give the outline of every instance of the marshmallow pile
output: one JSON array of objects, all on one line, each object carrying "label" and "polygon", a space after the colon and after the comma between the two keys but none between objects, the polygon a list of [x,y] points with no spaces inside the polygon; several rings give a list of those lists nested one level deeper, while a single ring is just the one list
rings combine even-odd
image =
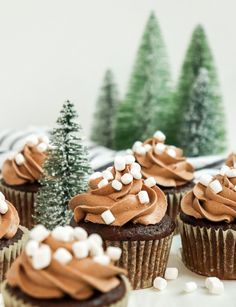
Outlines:
[{"label": "marshmallow pile", "polygon": [[[174,157],[176,157],[176,153],[175,146],[169,146],[164,144],[163,142],[165,141],[166,137],[163,132],[162,132],[158,130],[158,131],[155,132],[153,136],[158,142],[155,146],[154,148],[154,152],[156,155],[160,155],[164,152],[166,152],[169,156]],[[133,145],[131,150],[128,151],[130,154],[135,153],[138,155],[144,156],[148,152],[152,149],[152,146],[149,144],[143,144],[142,142],[138,141],[136,141]]]},{"label": "marshmallow pile", "polygon": [[4,194],[1,192],[0,193],[0,214],[6,214],[8,210],[8,205],[5,198]]},{"label": "marshmallow pile", "polygon": [[[103,245],[103,241],[100,235],[94,233],[90,235],[81,227],[72,228],[71,226],[58,226],[51,231],[47,230],[43,225],[36,225],[30,232],[30,239],[27,243],[25,249],[26,255],[30,257],[32,261],[32,267],[36,270],[40,270],[48,267],[53,259],[54,259],[63,265],[67,265],[74,257],[80,260],[89,257],[93,258],[93,261],[102,265],[108,265],[112,262],[119,260],[121,256],[121,249],[118,247],[108,247],[104,252]],[[63,247],[59,247],[56,251],[52,251],[49,245],[42,242],[50,236],[56,240],[63,243],[71,243],[72,252]]]},{"label": "marshmallow pile", "polygon": [[[219,180],[215,179],[213,181],[213,176],[212,176],[208,174],[203,174],[199,179],[199,183],[200,183],[206,187],[210,186],[209,187],[217,194],[220,193],[223,189],[223,188]],[[227,176],[228,178],[232,178],[236,177],[236,168],[231,168],[226,165],[223,165],[219,172],[220,175],[223,176]],[[234,191],[236,191],[236,185],[234,188]]]},{"label": "marshmallow pile", "polygon": [[[160,277],[159,276],[154,279],[153,283],[153,287],[158,290],[160,291],[164,290],[167,286],[167,280],[173,280],[177,279],[178,275],[178,269],[174,267],[170,267],[166,269],[164,276],[164,278]],[[223,294],[224,290],[224,285],[222,281],[216,277],[207,277],[205,281],[205,286],[211,294],[215,294],[219,295]],[[184,284],[183,291],[186,293],[191,293],[197,290],[198,287],[196,282],[192,281],[189,281]]]},{"label": "marshmallow pile", "polygon": [[[102,188],[110,184],[115,191],[121,191],[123,186],[123,185],[127,185],[133,182],[133,180],[140,180],[142,177],[141,171],[141,167],[135,160],[134,155],[129,154],[125,156],[117,156],[114,161],[114,167],[116,171],[121,172],[125,170],[127,165],[129,166],[129,172],[125,173],[121,176],[120,181],[114,178],[112,171],[113,168],[111,166],[102,172],[95,172],[90,176],[89,181],[93,180],[100,179],[97,185],[97,188]],[[108,225],[112,224],[115,220],[115,218],[111,211],[112,210],[105,210],[101,215],[104,222]],[[137,195],[140,203],[147,205],[150,201],[147,191],[141,190]],[[145,185],[150,188],[156,185],[156,181],[154,177],[150,177],[144,180]]]},{"label": "marshmallow pile", "polygon": [[[39,152],[46,152],[49,146],[49,138],[46,136],[38,137],[34,135],[32,135],[26,139],[26,145],[30,147],[32,147],[36,146],[36,147]],[[20,152],[18,153],[11,153],[8,157],[9,160],[15,160],[16,164],[19,165],[19,166],[24,164],[25,160],[25,159],[24,155]]]}]

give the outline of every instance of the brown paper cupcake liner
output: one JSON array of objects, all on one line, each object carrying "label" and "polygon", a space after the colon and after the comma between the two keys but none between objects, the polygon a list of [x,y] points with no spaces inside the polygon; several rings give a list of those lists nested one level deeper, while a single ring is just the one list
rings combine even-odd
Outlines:
[{"label": "brown paper cupcake liner", "polygon": [[217,277],[221,279],[236,279],[236,231],[232,229],[223,230],[222,228],[209,228],[205,226],[195,226],[185,223],[179,218],[178,219],[180,232],[182,243],[182,259],[186,267],[192,271],[201,275]]},{"label": "brown paper cupcake liner", "polygon": [[159,240],[139,241],[112,241],[104,240],[105,247],[112,246],[120,247],[122,251],[122,255],[120,259],[116,264],[120,267],[126,269],[128,273],[128,277],[130,281],[131,285],[133,289],[140,289],[145,288],[152,287],[154,278],[158,276],[163,276],[166,268],[170,250],[173,234]]},{"label": "brown paper cupcake liner", "polygon": [[21,253],[24,248],[26,242],[28,238],[28,231],[25,227],[21,226],[19,226],[23,233],[21,239],[15,242],[11,245],[0,250],[0,283],[5,279],[5,275],[12,263]]},{"label": "brown paper cupcake liner", "polygon": [[[15,297],[8,291],[6,286],[7,284],[6,280],[2,285],[1,289],[5,306],[6,307],[37,307],[35,304],[34,306],[22,300]],[[121,277],[125,284],[126,288],[126,292],[123,298],[115,303],[108,306],[106,307],[127,307],[128,305],[128,303],[129,293],[131,289],[130,284],[127,278],[123,276],[121,276]]]},{"label": "brown paper cupcake liner", "polygon": [[34,208],[35,192],[29,192],[16,190],[13,188],[6,186],[1,183],[0,184],[0,191],[5,195],[6,199],[14,205],[18,213],[20,220],[21,225],[26,227],[29,229],[33,228],[35,224],[33,216],[34,216]]}]

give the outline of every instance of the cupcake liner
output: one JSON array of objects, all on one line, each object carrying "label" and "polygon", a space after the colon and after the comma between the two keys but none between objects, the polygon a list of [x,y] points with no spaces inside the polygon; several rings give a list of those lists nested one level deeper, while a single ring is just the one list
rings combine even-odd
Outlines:
[{"label": "cupcake liner", "polygon": [[28,238],[28,231],[25,227],[21,226],[19,226],[23,233],[21,239],[15,242],[11,245],[0,250],[0,283],[5,279],[5,275],[12,263],[21,253],[24,248],[26,242]]},{"label": "cupcake liner", "polygon": [[[24,301],[13,296],[11,292],[10,294],[6,287],[7,283],[7,281],[6,281],[2,284],[1,291],[2,289],[2,294],[5,306],[6,307],[37,307],[36,305],[32,305]],[[121,277],[125,284],[126,288],[126,292],[123,298],[115,303],[107,306],[108,307],[127,307],[128,305],[128,301],[129,293],[131,289],[129,282],[127,278],[123,276],[121,276]]]},{"label": "cupcake liner", "polygon": [[0,191],[5,195],[6,199],[14,205],[18,213],[20,220],[21,225],[26,227],[29,229],[33,228],[35,224],[33,216],[34,216],[34,206],[35,192],[31,192],[15,190],[15,189],[4,185],[0,183]]},{"label": "cupcake liner", "polygon": [[145,288],[152,287],[154,278],[158,276],[163,276],[165,271],[169,255],[173,234],[172,234],[159,240],[137,241],[112,241],[104,240],[105,249],[109,246],[113,246],[120,247],[122,251],[122,255],[119,261],[116,263],[118,266],[127,270],[129,279],[133,289],[140,289]]},{"label": "cupcake liner", "polygon": [[192,271],[201,275],[217,277],[221,279],[236,279],[236,231],[232,229],[223,230],[222,228],[211,228],[204,226],[195,226],[185,223],[179,218],[178,219],[180,232],[182,243],[182,259],[186,267]]}]

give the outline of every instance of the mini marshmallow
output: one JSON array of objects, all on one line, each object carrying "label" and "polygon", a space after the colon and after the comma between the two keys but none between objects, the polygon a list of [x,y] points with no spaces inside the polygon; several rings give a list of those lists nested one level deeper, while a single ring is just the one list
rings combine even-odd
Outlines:
[{"label": "mini marshmallow", "polygon": [[34,240],[38,242],[42,242],[43,241],[50,235],[50,231],[47,230],[44,226],[39,224],[40,225],[36,225],[30,232],[30,239]]},{"label": "mini marshmallow", "polygon": [[186,282],[184,286],[184,290],[186,293],[190,293],[195,291],[197,289],[197,285],[196,282],[190,281],[191,282]]},{"label": "mini marshmallow", "polygon": [[159,140],[160,141],[165,141],[166,137],[164,133],[161,131],[159,130],[155,132],[153,136],[155,138]]},{"label": "mini marshmallow", "polygon": [[216,180],[212,181],[209,185],[209,186],[216,194],[220,193],[223,189],[219,181],[220,180]]},{"label": "mini marshmallow", "polygon": [[131,169],[135,169],[134,168],[139,170],[140,171],[141,171],[141,167],[140,164],[139,164],[136,162],[135,162],[131,164]]},{"label": "mini marshmallow", "polygon": [[144,144],[145,151],[148,152],[152,147],[150,144]]},{"label": "mini marshmallow", "polygon": [[115,190],[120,191],[121,190],[123,185],[122,184],[121,182],[115,179],[115,180],[112,181],[112,186]]},{"label": "mini marshmallow", "polygon": [[133,150],[132,149],[128,149],[125,151],[127,155],[133,155]]},{"label": "mini marshmallow", "polygon": [[230,170],[226,171],[226,175],[228,178],[232,178],[236,177],[236,169],[234,168],[232,169],[228,169]]},{"label": "mini marshmallow", "polygon": [[236,193],[236,186],[234,186],[234,190]]},{"label": "mini marshmallow", "polygon": [[112,173],[108,170],[106,170],[102,172],[103,177],[108,180],[108,181],[113,179],[114,177]]},{"label": "mini marshmallow", "polygon": [[125,159],[126,164],[131,164],[135,162],[135,157],[132,155],[127,155],[126,154]]},{"label": "mini marshmallow", "polygon": [[110,258],[106,255],[105,254],[103,255],[95,256],[93,259],[93,261],[102,265],[109,265],[110,261]]},{"label": "mini marshmallow", "polygon": [[0,213],[2,214],[6,214],[8,210],[8,205],[6,201],[4,200],[0,200]]},{"label": "mini marshmallow", "polygon": [[89,235],[88,239],[89,243],[95,244],[94,243],[100,246],[104,245],[103,244],[103,240],[102,237],[98,234],[96,233],[92,233],[94,234]]},{"label": "mini marshmallow", "polygon": [[34,240],[29,240],[26,245],[25,249],[26,255],[32,257],[38,249],[39,247],[39,242],[38,242]]},{"label": "mini marshmallow", "polygon": [[167,269],[166,267],[165,276],[164,275],[165,279],[170,280],[172,280],[177,279],[178,275],[178,269],[174,267],[168,267]]},{"label": "mini marshmallow", "polygon": [[25,162],[25,160],[24,156],[20,153],[18,153],[17,155],[16,153],[15,160],[16,164],[20,166],[21,165]]},{"label": "mini marshmallow", "polygon": [[206,279],[205,284],[211,294],[216,294],[218,295],[223,294],[224,290],[224,286],[223,282],[222,282],[216,277],[210,277]]},{"label": "mini marshmallow", "polygon": [[123,176],[122,174],[121,181],[124,185],[126,185],[130,184],[133,180],[133,176],[131,174],[127,173],[126,172]]},{"label": "mini marshmallow", "polygon": [[5,196],[1,191],[0,194],[0,201],[5,201]]},{"label": "mini marshmallow", "polygon": [[131,168],[130,173],[133,177],[134,179],[138,180],[142,178],[142,175],[140,171],[136,168]]},{"label": "mini marshmallow", "polygon": [[50,141],[48,136],[44,135],[40,137],[40,140],[44,143],[48,145],[49,145]]},{"label": "mini marshmallow", "polygon": [[168,150],[167,148],[167,154],[172,157],[176,157],[176,152],[173,148],[169,148]]},{"label": "mini marshmallow", "polygon": [[165,151],[166,147],[166,145],[162,143],[158,143],[158,145],[157,143],[154,149],[155,154],[159,155],[160,154],[161,154]]},{"label": "mini marshmallow", "polygon": [[74,243],[73,242],[72,249],[72,250],[76,258],[81,259],[88,257],[89,253],[89,245],[87,241],[85,240],[83,241],[78,241]]},{"label": "mini marshmallow", "polygon": [[204,174],[202,175],[201,175],[199,179],[199,183],[200,183],[206,187],[208,186],[213,179],[214,178],[210,175],[208,174]]},{"label": "mini marshmallow", "polygon": [[144,190],[143,190],[139,192],[138,195],[139,200],[141,204],[145,204],[149,203],[150,199],[149,201],[149,196],[147,192]]},{"label": "mini marshmallow", "polygon": [[89,177],[89,181],[94,180],[100,178],[104,177],[103,176],[101,172],[96,172],[94,173]]},{"label": "mini marshmallow", "polygon": [[91,241],[89,245],[90,247],[90,253],[92,257],[99,256],[104,254],[104,251],[102,246],[94,242],[92,244]]},{"label": "mini marshmallow", "polygon": [[145,155],[146,154],[146,150],[144,146],[140,146],[136,148],[135,153],[137,153],[139,155]]},{"label": "mini marshmallow", "polygon": [[156,181],[154,177],[148,177],[148,178],[144,180],[144,184],[149,187],[151,188],[152,187],[156,185]]},{"label": "mini marshmallow", "polygon": [[219,173],[221,173],[219,174],[223,176],[227,174],[225,173],[230,169],[227,165],[223,165],[221,168]]},{"label": "mini marshmallow", "polygon": [[62,247],[59,248],[54,252],[53,257],[55,259],[60,263],[64,265],[68,264],[72,259],[73,258],[71,253],[66,249]]},{"label": "mini marshmallow", "polygon": [[30,136],[26,139],[26,144],[31,147],[36,146],[37,145],[39,141],[38,142],[38,137],[34,135]]},{"label": "mini marshmallow", "polygon": [[104,211],[101,215],[102,218],[107,225],[108,225],[112,224],[115,220],[115,218],[111,211],[109,210],[105,210],[107,211]]},{"label": "mini marshmallow", "polygon": [[122,171],[124,170],[126,166],[126,162],[124,157],[118,156],[116,158],[115,156],[114,163],[115,169],[118,171]]},{"label": "mini marshmallow", "polygon": [[34,269],[39,270],[43,269],[49,266],[51,262],[51,250],[49,246],[45,244],[41,244],[38,249],[37,249],[33,255],[32,260],[32,265]]},{"label": "mini marshmallow", "polygon": [[54,239],[63,242],[69,242],[73,240],[74,234],[73,228],[68,228],[72,226],[64,226],[66,227],[60,226],[56,226],[53,230],[51,234]]},{"label": "mini marshmallow", "polygon": [[43,143],[38,144],[37,146],[37,150],[40,152],[44,152],[48,149],[48,145],[42,142]]},{"label": "mini marshmallow", "polygon": [[167,286],[167,282],[164,278],[160,277],[156,277],[153,282],[153,286],[154,288],[159,290],[160,291],[164,290]]},{"label": "mini marshmallow", "polygon": [[143,143],[139,141],[137,141],[133,144],[132,149],[132,151],[135,152],[137,148],[143,145]]},{"label": "mini marshmallow", "polygon": [[88,238],[88,234],[86,230],[85,230],[81,227],[75,227],[73,231],[74,238],[77,240],[81,240],[79,241],[86,240]]},{"label": "mini marshmallow", "polygon": [[109,246],[106,251],[106,253],[112,261],[118,261],[120,259],[122,251],[121,248],[117,247]]},{"label": "mini marshmallow", "polygon": [[108,180],[104,178],[105,179],[103,179],[99,182],[97,186],[99,187],[97,188],[101,188],[109,184]]}]

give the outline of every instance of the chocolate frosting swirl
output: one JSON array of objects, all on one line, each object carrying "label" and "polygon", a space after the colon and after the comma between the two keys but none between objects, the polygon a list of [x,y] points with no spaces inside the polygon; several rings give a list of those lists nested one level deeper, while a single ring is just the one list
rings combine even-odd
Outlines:
[{"label": "chocolate frosting swirl", "polygon": [[234,189],[236,182],[236,177],[232,178],[229,178],[225,175],[216,175],[213,179],[219,180],[222,187],[222,191],[217,194],[208,186],[207,187],[198,182],[194,187],[193,190],[187,193],[183,198],[181,204],[181,208],[184,213],[197,219],[206,219],[213,222],[219,222],[224,221],[229,223],[235,220],[236,216],[236,193]]},{"label": "chocolate frosting swirl", "polygon": [[236,165],[236,155],[235,153],[231,153],[227,158],[225,162],[226,165],[230,167],[235,167]]},{"label": "chocolate frosting swirl", "polygon": [[[158,143],[162,143],[154,137],[145,141],[143,145],[147,144],[151,145],[150,149],[146,153],[145,155],[141,155],[135,152],[134,154],[137,161],[141,166],[141,171],[144,178],[150,177],[150,176],[154,177],[158,185],[162,187],[175,187],[182,186],[193,180],[194,176],[194,169],[192,165],[186,161],[186,159],[183,155],[183,151],[177,147],[165,145],[165,149],[162,153],[158,154],[155,153],[155,147]],[[174,156],[167,153],[169,149],[175,152]]]},{"label": "chocolate frosting swirl", "polygon": [[[80,260],[73,257],[71,261],[66,264],[62,264],[52,257],[50,265],[46,268],[39,270],[33,268],[31,259],[24,251],[13,264],[7,274],[7,281],[10,286],[18,287],[25,293],[34,298],[41,299],[61,298],[67,295],[77,300],[84,300],[90,298],[97,291],[105,293],[119,285],[120,281],[117,275],[125,274],[125,270],[118,268],[111,264],[107,265],[103,265],[96,262],[89,257]],[[65,248],[72,253],[72,246],[73,242],[64,243],[56,240],[50,235],[43,243],[48,245],[51,249],[52,253],[60,247]]]},{"label": "chocolate frosting swirl", "polygon": [[5,201],[8,207],[8,211],[4,214],[0,214],[0,239],[6,238],[4,239],[10,239],[14,237],[18,229],[19,225],[19,217],[17,212],[15,208],[10,202],[6,201]]},{"label": "chocolate frosting swirl", "polygon": [[[104,211],[110,210],[116,219],[112,224],[112,226],[122,226],[129,222],[142,224],[144,225],[155,224],[160,222],[164,216],[167,208],[167,202],[164,194],[157,186],[149,187],[145,185],[143,179],[135,179],[129,184],[123,185],[121,190],[117,191],[112,187],[112,183],[110,182],[105,186],[98,188],[98,184],[102,178],[97,178],[89,182],[90,190],[86,193],[77,195],[70,200],[69,204],[74,213],[74,218],[76,222],[83,220],[100,224],[105,224],[101,216]],[[130,171],[131,166],[126,164],[126,168],[122,171],[117,171],[114,166],[111,171],[115,180],[120,181],[122,176]],[[141,204],[137,194],[142,190],[146,191],[150,200],[148,204]]]},{"label": "chocolate frosting swirl", "polygon": [[46,152],[39,151],[38,146],[30,146],[26,144],[20,153],[23,157],[24,161],[19,165],[17,163],[15,158],[11,159],[7,159],[4,163],[2,169],[2,174],[4,182],[9,185],[20,185],[28,183],[33,183],[38,181],[42,175],[43,171],[42,166],[47,155]]}]

